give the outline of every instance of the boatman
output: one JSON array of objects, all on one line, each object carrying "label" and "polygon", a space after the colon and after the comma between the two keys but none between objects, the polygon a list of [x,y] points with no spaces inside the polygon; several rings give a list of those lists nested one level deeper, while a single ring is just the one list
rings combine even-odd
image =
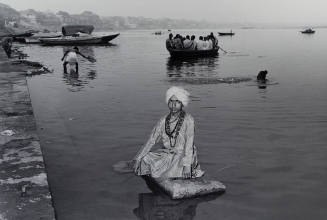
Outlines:
[{"label": "boatman", "polygon": [[87,57],[80,52],[78,48],[78,47],[75,46],[74,48],[69,50],[65,52],[61,60],[65,62],[63,63],[64,73],[67,73],[67,64],[71,65],[69,66],[75,65],[75,69],[77,74],[78,74],[78,63],[77,54],[82,56],[83,57],[87,59],[89,59],[89,57]]},{"label": "boatman", "polygon": [[212,31],[209,36],[209,37],[212,41],[213,43],[213,47],[214,49],[218,48],[218,40],[216,36],[215,37]]},{"label": "boatman", "polygon": [[11,56],[11,55],[12,49],[11,51],[12,45],[12,41],[13,41],[11,37],[4,37],[1,42],[1,44],[8,58],[12,57]]},{"label": "boatman", "polygon": [[168,50],[173,49],[173,34],[171,33],[170,32],[169,37],[166,41],[166,47]]}]

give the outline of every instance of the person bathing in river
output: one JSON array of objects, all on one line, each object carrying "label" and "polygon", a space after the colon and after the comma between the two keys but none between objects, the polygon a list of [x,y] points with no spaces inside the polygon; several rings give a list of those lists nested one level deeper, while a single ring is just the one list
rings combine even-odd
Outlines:
[{"label": "person bathing in river", "polygon": [[[166,91],[166,102],[170,112],[159,120],[153,130],[147,142],[139,151],[132,161],[134,171],[136,175],[145,176],[149,176],[153,178],[195,178],[200,177],[205,173],[200,168],[197,158],[197,151],[194,142],[194,118],[183,110],[189,104],[189,93],[181,87],[172,87]],[[155,151],[150,151],[153,146],[159,143],[161,141],[161,148]]]},{"label": "person bathing in river", "polygon": [[67,64],[71,65],[75,65],[75,70],[77,75],[78,73],[78,62],[77,55],[79,55],[89,60],[90,58],[84,55],[79,51],[78,47],[75,46],[74,48],[67,51],[66,51],[61,59],[61,60],[65,62],[63,63],[64,73],[67,73]]}]

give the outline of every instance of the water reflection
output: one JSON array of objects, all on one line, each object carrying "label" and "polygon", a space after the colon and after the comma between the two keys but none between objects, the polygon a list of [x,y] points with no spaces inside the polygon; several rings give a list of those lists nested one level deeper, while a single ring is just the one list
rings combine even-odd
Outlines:
[{"label": "water reflection", "polygon": [[265,81],[257,81],[257,85],[259,89],[265,89],[268,87],[266,86],[278,85],[278,82],[277,81],[273,81],[267,80]]},{"label": "water reflection", "polygon": [[139,199],[139,207],[133,210],[134,214],[141,220],[156,220],[160,219],[171,220],[190,220],[194,218],[196,214],[196,208],[199,203],[211,201],[216,199],[220,194],[214,194],[198,197],[187,199],[172,200],[166,193],[149,179],[145,177],[143,177],[147,185],[152,192],[153,193],[141,193],[138,195]]},{"label": "water reflection", "polygon": [[266,81],[261,81],[263,82],[258,82],[258,88],[261,89],[266,89],[267,87]]},{"label": "water reflection", "polygon": [[196,209],[198,204],[203,202],[207,202],[216,199],[219,195],[211,195],[190,199],[178,200],[174,200],[170,199],[167,195],[162,194],[146,193],[141,193],[138,195],[139,199],[139,207],[133,210],[134,214],[141,220],[185,220],[189,220],[193,219],[196,215]]},{"label": "water reflection", "polygon": [[253,79],[249,77],[242,77],[232,76],[223,78],[219,77],[218,68],[218,57],[197,58],[185,59],[178,59],[169,57],[167,61],[167,71],[168,81],[172,83],[180,83],[195,84],[199,85],[204,84],[232,83],[236,83],[245,82]]},{"label": "water reflection", "polygon": [[198,76],[213,76],[219,74],[215,71],[218,69],[218,56],[214,57],[196,58],[179,59],[170,57],[167,60],[167,73],[168,77],[177,77]]},{"label": "water reflection", "polygon": [[[68,73],[63,72],[63,79],[66,84],[71,86],[68,90],[75,92],[83,90],[84,87],[89,84],[91,80],[93,80],[97,78],[96,66],[95,63],[92,63],[85,59],[79,57],[79,72],[77,73],[74,71],[68,71]],[[95,58],[94,51],[93,47],[87,46],[83,46],[78,48],[83,55],[87,56]],[[72,48],[70,47],[65,47],[67,46],[63,47],[63,54],[68,50]]]},{"label": "water reflection", "polygon": [[88,79],[93,80],[95,79],[97,75],[95,70],[90,70],[87,75]]},{"label": "water reflection", "polygon": [[266,89],[268,87],[265,85],[258,85],[258,88],[261,89]]}]

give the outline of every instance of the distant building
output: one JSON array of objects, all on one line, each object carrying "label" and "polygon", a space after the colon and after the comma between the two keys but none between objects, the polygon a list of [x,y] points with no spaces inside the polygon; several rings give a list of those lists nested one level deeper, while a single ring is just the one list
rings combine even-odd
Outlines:
[{"label": "distant building", "polygon": [[18,27],[18,23],[15,21],[13,21],[5,20],[4,26],[7,27],[16,27],[14,28]]}]

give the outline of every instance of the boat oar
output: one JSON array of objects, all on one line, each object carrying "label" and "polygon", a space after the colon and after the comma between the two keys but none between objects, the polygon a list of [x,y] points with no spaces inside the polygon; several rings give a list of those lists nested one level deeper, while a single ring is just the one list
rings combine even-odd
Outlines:
[{"label": "boat oar", "polygon": [[88,59],[87,60],[93,63],[97,62],[95,61],[97,60],[93,57],[88,56],[84,58]]},{"label": "boat oar", "polygon": [[88,56],[85,55],[80,52],[79,51],[79,55],[80,55],[84,58],[88,60],[88,61],[93,63],[97,61],[96,60],[94,57]]},{"label": "boat oar", "polygon": [[226,51],[222,48],[219,46],[219,50],[220,48],[223,52],[227,53],[227,51]]}]

